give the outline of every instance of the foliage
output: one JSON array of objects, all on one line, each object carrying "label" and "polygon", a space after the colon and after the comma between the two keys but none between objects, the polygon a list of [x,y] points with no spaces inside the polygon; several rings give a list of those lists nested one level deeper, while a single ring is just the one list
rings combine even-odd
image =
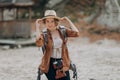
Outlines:
[{"label": "foliage", "polygon": [[[55,9],[59,14],[60,12],[60,16],[66,15],[71,16],[73,16],[70,18],[74,20],[72,21],[79,21],[74,18],[78,16],[79,13],[80,15],[82,11],[83,14],[81,15],[88,16],[94,13],[95,13],[96,9],[99,9],[97,8],[101,7],[101,4],[103,7],[103,2],[104,4],[106,0],[65,0],[67,1],[61,0],[61,2],[57,3],[53,8],[49,8],[49,6],[46,7],[50,1],[53,3],[52,1],[54,0],[33,0],[35,3],[35,5],[33,9],[34,10],[34,14],[33,18],[37,18],[37,16],[39,17],[43,16],[43,14],[44,10],[49,9]],[[39,11],[40,15],[40,16],[36,15]]]}]

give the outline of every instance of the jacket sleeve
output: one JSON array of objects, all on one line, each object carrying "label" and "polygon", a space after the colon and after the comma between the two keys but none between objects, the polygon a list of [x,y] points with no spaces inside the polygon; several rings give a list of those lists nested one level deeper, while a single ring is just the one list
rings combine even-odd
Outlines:
[{"label": "jacket sleeve", "polygon": [[71,29],[66,28],[66,33],[68,37],[78,37],[79,36],[79,32],[71,30]]},{"label": "jacket sleeve", "polygon": [[37,40],[36,41],[36,46],[40,47],[44,45],[44,43],[43,34],[41,34],[39,39]]}]

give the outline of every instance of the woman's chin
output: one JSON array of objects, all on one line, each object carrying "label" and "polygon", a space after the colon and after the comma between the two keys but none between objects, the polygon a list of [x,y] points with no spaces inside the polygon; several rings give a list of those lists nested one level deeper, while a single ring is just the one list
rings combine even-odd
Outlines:
[{"label": "woman's chin", "polygon": [[52,31],[56,30],[56,28],[49,28],[50,31]]}]

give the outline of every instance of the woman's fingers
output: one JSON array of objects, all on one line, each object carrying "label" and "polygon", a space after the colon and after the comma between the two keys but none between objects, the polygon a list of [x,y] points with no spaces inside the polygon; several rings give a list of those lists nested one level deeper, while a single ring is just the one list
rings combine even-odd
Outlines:
[{"label": "woman's fingers", "polygon": [[64,17],[62,18],[61,18],[60,22],[65,23],[67,22],[66,18]]},{"label": "woman's fingers", "polygon": [[70,25],[67,17],[62,17],[60,21],[60,23],[64,25],[65,27],[69,27]]},{"label": "woman's fingers", "polygon": [[43,22],[43,20],[41,19],[37,19],[36,22],[36,24],[42,24]]}]

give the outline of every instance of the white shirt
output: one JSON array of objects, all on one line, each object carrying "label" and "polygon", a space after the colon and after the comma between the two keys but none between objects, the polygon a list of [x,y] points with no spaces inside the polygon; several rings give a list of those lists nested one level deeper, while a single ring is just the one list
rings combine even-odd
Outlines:
[{"label": "white shirt", "polygon": [[53,43],[53,52],[51,56],[53,58],[61,58],[62,56],[62,38],[61,40],[60,36],[55,36],[57,37],[53,36],[52,35]]}]

